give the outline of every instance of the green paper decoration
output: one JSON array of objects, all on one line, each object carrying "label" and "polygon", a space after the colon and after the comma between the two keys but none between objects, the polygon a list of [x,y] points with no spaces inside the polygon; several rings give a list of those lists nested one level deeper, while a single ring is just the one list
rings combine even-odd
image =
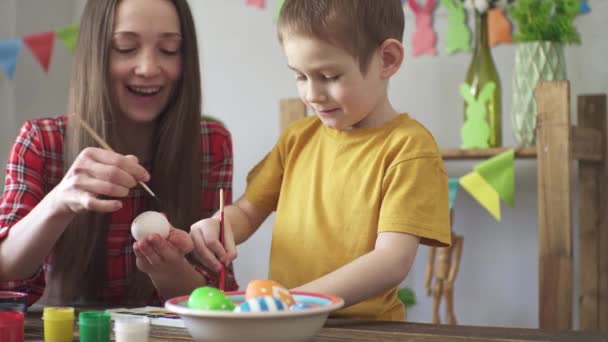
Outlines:
[{"label": "green paper decoration", "polygon": [[461,84],[460,89],[460,93],[467,103],[466,110],[466,119],[461,130],[462,148],[489,148],[488,141],[490,134],[490,128],[487,121],[487,108],[486,104],[496,89],[496,85],[492,82],[488,82],[484,86],[481,91],[478,98],[474,97],[472,88],[466,83]]},{"label": "green paper decoration", "polygon": [[78,23],[73,25],[70,25],[56,30],[55,32],[58,39],[72,52],[74,52],[77,42],[78,35],[79,31],[79,27]]},{"label": "green paper decoration", "polygon": [[514,157],[515,153],[513,148],[494,157],[477,164],[474,168],[496,191],[501,199],[506,202],[509,206],[514,207]]},{"label": "green paper decoration", "polygon": [[463,4],[460,0],[441,0],[443,6],[447,8],[448,12],[448,26],[446,38],[446,47],[448,54],[451,54],[460,51],[466,52],[470,51],[470,41],[471,35],[466,20],[466,15]]},{"label": "green paper decoration", "polygon": [[484,208],[499,222],[501,218],[501,210],[500,199],[504,200],[509,206],[514,207],[514,164],[515,150],[511,149],[477,164],[471,172],[459,178],[460,185]]},{"label": "green paper decoration", "polygon": [[407,307],[410,307],[416,304],[416,297],[414,291],[411,289],[406,287],[404,288],[400,288],[398,291],[398,297],[403,304]]},{"label": "green paper decoration", "polygon": [[284,0],[277,0],[275,11],[274,20],[275,22],[278,21],[279,16],[284,2]]}]

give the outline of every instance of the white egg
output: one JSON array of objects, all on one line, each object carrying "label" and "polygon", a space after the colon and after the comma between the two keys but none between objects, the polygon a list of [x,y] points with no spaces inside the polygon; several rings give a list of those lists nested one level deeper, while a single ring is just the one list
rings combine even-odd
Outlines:
[{"label": "white egg", "polygon": [[134,220],[131,225],[131,232],[136,241],[144,238],[149,235],[154,234],[159,234],[161,237],[166,238],[168,237],[170,230],[170,225],[165,215],[155,211],[146,211],[137,216]]}]

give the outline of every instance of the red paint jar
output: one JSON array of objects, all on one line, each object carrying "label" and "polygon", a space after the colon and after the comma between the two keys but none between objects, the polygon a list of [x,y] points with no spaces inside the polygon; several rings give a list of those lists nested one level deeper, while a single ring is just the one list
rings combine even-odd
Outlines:
[{"label": "red paint jar", "polygon": [[0,311],[0,341],[5,342],[24,342],[24,316],[23,312],[17,311]]}]

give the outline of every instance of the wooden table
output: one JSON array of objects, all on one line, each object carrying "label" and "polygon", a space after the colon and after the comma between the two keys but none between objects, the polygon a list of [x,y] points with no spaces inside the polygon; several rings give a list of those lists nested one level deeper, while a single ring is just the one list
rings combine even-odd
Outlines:
[{"label": "wooden table", "polygon": [[[608,342],[608,335],[604,335],[592,333],[568,332],[558,333],[529,329],[436,325],[428,324],[401,322],[382,322],[329,319],[325,326],[317,336],[315,341],[408,341],[412,342],[425,341],[459,342],[470,341],[474,342],[485,341],[555,341]],[[186,329],[152,326],[150,337],[150,342],[183,341],[193,341]],[[43,323],[38,312],[28,313],[25,326],[25,341],[43,341]],[[75,332],[75,341],[78,341],[78,336]]]}]

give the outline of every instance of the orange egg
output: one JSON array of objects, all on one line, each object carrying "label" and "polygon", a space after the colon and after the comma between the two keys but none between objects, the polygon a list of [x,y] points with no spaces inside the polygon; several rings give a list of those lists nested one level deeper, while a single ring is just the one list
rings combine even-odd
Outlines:
[{"label": "orange egg", "polygon": [[281,300],[289,306],[296,304],[294,299],[286,288],[280,284],[274,281],[270,280],[253,280],[248,283],[246,290],[245,297],[247,300],[252,299],[257,297],[270,296],[277,298]]}]

